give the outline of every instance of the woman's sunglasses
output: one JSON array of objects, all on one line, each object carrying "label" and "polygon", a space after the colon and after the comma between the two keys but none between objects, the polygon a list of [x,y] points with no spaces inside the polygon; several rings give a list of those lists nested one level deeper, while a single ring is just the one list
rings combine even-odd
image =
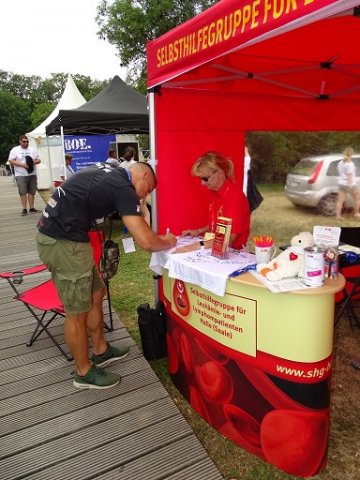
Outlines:
[{"label": "woman's sunglasses", "polygon": [[205,177],[199,176],[198,178],[203,181],[205,182],[209,182],[208,181],[211,177],[213,174],[217,172],[217,170],[213,171],[209,176]]}]

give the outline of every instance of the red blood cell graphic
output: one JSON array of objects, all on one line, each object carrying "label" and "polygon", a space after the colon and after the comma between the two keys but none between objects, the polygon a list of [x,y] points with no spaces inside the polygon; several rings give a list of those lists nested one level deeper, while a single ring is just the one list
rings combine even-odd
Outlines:
[{"label": "red blood cell graphic", "polygon": [[261,447],[260,436],[260,424],[251,416],[246,412],[240,408],[234,405],[230,404],[226,404],[223,408],[225,416],[230,423],[237,431],[239,435],[252,445],[256,447]]},{"label": "red blood cell graphic", "polygon": [[325,414],[313,412],[305,412],[290,410],[274,410],[265,416],[261,425],[261,442],[266,460],[273,464],[277,467],[292,475],[306,477],[315,475],[323,461],[327,445],[328,435],[328,418]]},{"label": "red blood cell graphic", "polygon": [[177,371],[179,367],[179,360],[171,337],[168,333],[166,337],[167,342],[168,358],[168,367],[170,374],[175,374]]},{"label": "red blood cell graphic", "polygon": [[264,459],[264,456],[261,447],[255,446],[248,441],[234,426],[234,425],[229,422],[227,422],[219,428],[219,432],[224,436],[228,438],[235,443],[250,452]]},{"label": "red blood cell graphic", "polygon": [[222,364],[226,364],[228,362],[229,358],[226,356],[222,354],[209,345],[205,343],[205,342],[198,339],[194,339],[201,350],[209,359],[214,360]]},{"label": "red blood cell graphic", "polygon": [[205,419],[205,421],[211,425],[211,419],[207,409],[204,401],[201,395],[197,389],[193,386],[191,384],[189,388],[190,396],[190,403],[197,413]]},{"label": "red blood cell graphic", "polygon": [[273,382],[266,373],[258,369],[239,362],[238,365],[241,371],[242,371],[249,381],[258,391],[275,409],[302,409],[307,410],[307,408],[301,405],[290,397],[277,386]]},{"label": "red blood cell graphic", "polygon": [[171,334],[172,343],[179,361],[181,360],[182,356],[180,340],[182,334],[180,329],[176,327],[172,330]]},{"label": "red blood cell graphic", "polygon": [[186,371],[190,374],[192,374],[194,369],[194,364],[192,348],[191,344],[188,338],[185,334],[182,333],[180,337],[180,341],[182,357],[183,359]]},{"label": "red blood cell graphic", "polygon": [[199,367],[195,367],[195,374],[201,390],[206,400],[221,403],[226,403],[230,401],[233,395],[234,388],[232,379],[231,377],[224,367],[217,362],[213,361],[209,361]]}]

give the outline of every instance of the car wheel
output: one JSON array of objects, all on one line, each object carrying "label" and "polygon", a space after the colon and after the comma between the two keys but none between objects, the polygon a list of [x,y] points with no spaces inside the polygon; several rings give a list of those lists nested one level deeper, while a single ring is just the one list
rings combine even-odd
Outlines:
[{"label": "car wheel", "polygon": [[337,201],[337,194],[335,193],[331,193],[324,197],[323,197],[319,203],[317,208],[319,212],[320,213],[327,216],[331,216],[335,214],[336,205]]}]

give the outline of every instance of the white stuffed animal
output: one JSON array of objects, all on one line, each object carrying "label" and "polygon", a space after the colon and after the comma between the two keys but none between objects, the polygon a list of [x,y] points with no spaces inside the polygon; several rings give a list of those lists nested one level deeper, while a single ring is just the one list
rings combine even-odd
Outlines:
[{"label": "white stuffed animal", "polygon": [[301,232],[291,239],[291,245],[268,263],[262,263],[257,265],[257,271],[267,278],[268,280],[277,281],[282,279],[295,277],[304,278],[304,248],[313,246],[314,241],[313,236],[310,232]]}]

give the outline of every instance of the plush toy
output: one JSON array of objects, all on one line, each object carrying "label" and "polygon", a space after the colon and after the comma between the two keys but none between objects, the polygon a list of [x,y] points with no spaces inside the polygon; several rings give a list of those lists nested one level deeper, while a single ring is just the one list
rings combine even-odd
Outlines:
[{"label": "plush toy", "polygon": [[257,271],[259,272],[269,280],[276,281],[287,278],[299,277],[304,279],[304,248],[313,246],[313,235],[309,232],[302,232],[291,239],[291,245],[268,263],[262,263],[257,265]]}]

